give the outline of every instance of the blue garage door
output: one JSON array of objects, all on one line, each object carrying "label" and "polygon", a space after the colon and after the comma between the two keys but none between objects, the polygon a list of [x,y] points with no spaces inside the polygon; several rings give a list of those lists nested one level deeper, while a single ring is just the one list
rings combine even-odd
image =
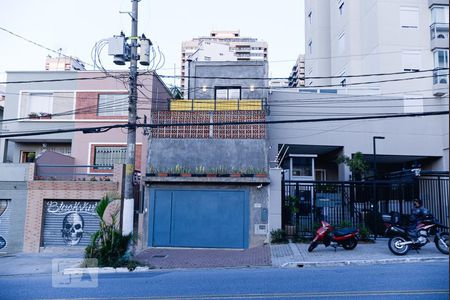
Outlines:
[{"label": "blue garage door", "polygon": [[183,247],[248,248],[248,197],[246,191],[238,190],[166,190],[156,189],[151,191],[149,233],[149,246],[162,247]]}]

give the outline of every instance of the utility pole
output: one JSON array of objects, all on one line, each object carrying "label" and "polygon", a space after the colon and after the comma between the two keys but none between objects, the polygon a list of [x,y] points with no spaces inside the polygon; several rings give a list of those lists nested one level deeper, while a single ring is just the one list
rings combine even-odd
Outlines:
[{"label": "utility pole", "polygon": [[136,134],[137,104],[137,64],[138,56],[137,52],[138,42],[137,43],[138,38],[137,34],[138,30],[138,0],[131,0],[132,2],[131,23],[132,21],[130,50],[129,97],[128,128],[127,142],[126,165],[125,174],[124,193],[122,225],[122,230],[123,234],[128,234],[133,232],[134,214],[134,196],[133,179],[135,167]]},{"label": "utility pole", "polygon": [[[125,175],[124,184],[124,198],[122,204],[122,234],[129,234],[133,232],[134,216],[134,190],[133,186],[135,165],[136,143],[136,129],[138,92],[137,90],[138,62],[144,66],[149,66],[150,62],[150,50],[153,43],[143,34],[138,38],[138,2],[141,0],[131,0],[132,4],[132,12],[127,12],[131,18],[131,36],[127,38],[123,32],[119,35],[108,39],[109,48],[108,54],[114,56],[114,63],[121,66],[125,65],[127,61],[130,62],[129,79],[129,94],[127,146]],[[140,47],[140,54],[138,54],[137,47]]]}]

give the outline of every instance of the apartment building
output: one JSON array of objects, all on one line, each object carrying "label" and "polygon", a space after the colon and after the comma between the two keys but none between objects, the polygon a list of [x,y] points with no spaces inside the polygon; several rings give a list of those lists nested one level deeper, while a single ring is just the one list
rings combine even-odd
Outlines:
[{"label": "apartment building", "polygon": [[[7,72],[7,82],[26,81],[30,83],[16,84],[7,84],[6,91],[4,117],[8,119],[18,119],[3,124],[2,134],[12,134],[21,132],[95,127],[127,123],[128,113],[128,91],[122,80],[121,73],[112,73],[117,76],[106,76],[102,72],[88,71],[16,71],[18,72]],[[110,166],[116,163],[124,163],[125,159],[127,135],[126,130],[117,128],[101,132],[95,132],[87,130],[40,135],[9,137],[2,139],[1,156],[3,163],[23,163],[32,161],[45,151],[51,151],[73,157],[75,165],[101,165]],[[158,103],[158,99],[170,99],[169,91],[157,75],[156,73],[143,75],[138,79],[145,84],[145,89],[140,87],[138,102],[138,119],[143,121],[145,116],[149,117],[151,106]],[[141,153],[146,153],[146,138],[141,132],[137,135],[136,162],[136,170],[145,170],[145,157],[141,157]],[[106,168],[87,169],[87,173],[112,172]]]},{"label": "apartment building", "polygon": [[[204,55],[200,57],[197,57],[197,60],[211,61],[215,60],[222,61],[234,60],[243,61],[268,61],[268,46],[266,42],[260,41],[256,38],[246,37],[242,37],[239,30],[233,31],[211,31],[210,35],[198,37],[191,40],[182,42],[181,55],[181,87],[184,91],[186,83],[184,78],[187,74],[187,63],[189,59],[193,59],[190,56],[209,44],[214,43],[218,48],[217,44],[222,44],[228,46],[228,50],[225,48],[222,52],[222,56],[212,58],[210,55]],[[232,53],[233,56],[227,55],[227,52]]]},{"label": "apartment building", "polygon": [[291,74],[290,74],[288,83],[288,87],[301,87],[305,86],[305,59],[303,54],[300,54],[297,59],[295,64],[292,68]]},{"label": "apartment building", "polygon": [[[440,70],[440,68],[448,68],[448,44],[449,2],[444,0],[410,0],[388,1],[375,0],[365,1],[343,0],[330,1],[326,0],[306,0],[305,5],[305,67],[305,87],[324,86],[348,86],[355,84],[364,89],[371,89],[377,94],[397,93],[416,100],[404,101],[405,112],[422,111],[427,97],[440,97],[446,94],[448,89],[448,70]],[[351,77],[347,75],[396,73],[394,72],[411,72],[406,74],[396,75],[380,75],[365,77]],[[398,81],[389,80],[394,78]]]}]

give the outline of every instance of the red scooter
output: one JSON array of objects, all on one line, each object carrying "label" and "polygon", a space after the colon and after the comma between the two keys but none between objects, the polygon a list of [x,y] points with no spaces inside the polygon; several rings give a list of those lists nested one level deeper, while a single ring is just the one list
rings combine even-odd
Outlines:
[{"label": "red scooter", "polygon": [[321,221],[322,226],[317,229],[316,235],[311,243],[308,248],[308,252],[312,252],[317,246],[321,241],[326,247],[330,246],[330,245],[336,249],[338,246],[342,246],[345,250],[350,250],[354,249],[357,245],[359,237],[358,236],[359,230],[354,228],[346,228],[335,230],[330,224],[325,221]]}]

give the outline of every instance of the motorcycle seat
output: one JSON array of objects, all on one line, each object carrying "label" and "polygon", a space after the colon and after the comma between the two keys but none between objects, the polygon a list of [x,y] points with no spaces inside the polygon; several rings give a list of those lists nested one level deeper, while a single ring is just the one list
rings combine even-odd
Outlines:
[{"label": "motorcycle seat", "polygon": [[341,229],[335,230],[334,233],[335,236],[344,236],[350,234],[355,233],[357,230],[353,228],[343,228]]}]

